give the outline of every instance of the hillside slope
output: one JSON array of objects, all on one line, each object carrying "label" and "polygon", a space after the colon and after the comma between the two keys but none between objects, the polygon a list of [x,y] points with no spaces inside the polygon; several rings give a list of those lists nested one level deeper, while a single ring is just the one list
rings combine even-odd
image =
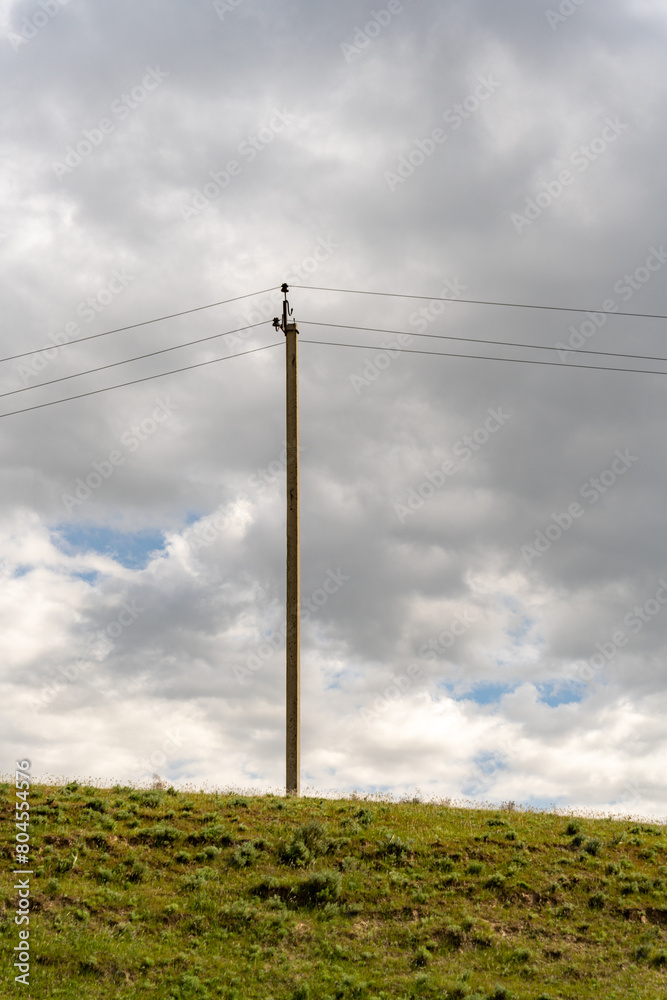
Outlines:
[{"label": "hillside slope", "polygon": [[0,845],[5,873],[0,920],[3,995],[84,1000],[134,998],[257,1000],[404,1000],[604,998],[622,1000],[667,998],[667,842],[666,827],[596,818],[578,819],[519,810],[470,810],[423,803],[390,803],[371,800],[288,799],[155,790],[82,788],[74,782],[66,786],[31,786],[31,854],[30,987],[14,986],[13,956],[17,944],[14,833],[15,788],[0,785]]}]

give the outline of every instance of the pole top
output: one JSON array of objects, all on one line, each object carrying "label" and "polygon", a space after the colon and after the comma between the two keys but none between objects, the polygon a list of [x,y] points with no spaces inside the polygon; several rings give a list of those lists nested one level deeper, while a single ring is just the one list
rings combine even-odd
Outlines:
[{"label": "pole top", "polygon": [[273,320],[273,326],[276,330],[281,329],[287,336],[287,332],[298,332],[296,322],[288,323],[288,317],[293,316],[293,311],[290,307],[287,298],[289,287],[287,283],[283,283],[281,287],[284,297],[282,315],[282,319],[276,316]]}]

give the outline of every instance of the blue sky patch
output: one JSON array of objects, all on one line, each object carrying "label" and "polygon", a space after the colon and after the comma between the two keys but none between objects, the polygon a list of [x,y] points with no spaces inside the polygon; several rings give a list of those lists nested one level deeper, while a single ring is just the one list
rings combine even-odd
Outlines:
[{"label": "blue sky patch", "polygon": [[187,527],[197,522],[206,516],[205,512],[197,511],[189,511],[185,513],[184,523]]},{"label": "blue sky patch", "polygon": [[456,691],[447,685],[453,697],[458,701],[470,701],[476,704],[483,705],[488,705],[498,703],[503,696],[512,692],[517,685],[515,684],[497,684],[486,682],[482,682],[471,687],[462,693],[460,689]]},{"label": "blue sky patch", "polygon": [[534,620],[524,616],[520,623],[514,627],[509,629],[507,633],[509,637],[513,639],[516,645],[520,644],[522,640],[526,637],[535,623]]},{"label": "blue sky patch", "polygon": [[498,771],[507,769],[506,756],[495,751],[490,751],[476,756],[473,760],[473,765],[481,772],[488,777]]},{"label": "blue sky patch", "polygon": [[54,530],[54,544],[62,551],[69,555],[83,554],[91,551],[111,558],[126,568],[135,569],[143,569],[147,565],[151,554],[164,549],[164,538],[162,532],[153,530],[145,530],[134,532],[123,532],[103,526],[85,526],[69,524],[58,526]]},{"label": "blue sky patch", "polygon": [[565,682],[553,682],[535,685],[539,695],[539,701],[554,709],[563,704],[579,703],[583,700],[585,687],[584,683],[578,683],[574,681],[569,681]]}]

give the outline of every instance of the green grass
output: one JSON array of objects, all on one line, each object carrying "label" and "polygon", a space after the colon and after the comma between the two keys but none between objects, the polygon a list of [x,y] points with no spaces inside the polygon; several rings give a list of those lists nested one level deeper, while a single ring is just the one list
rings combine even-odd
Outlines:
[{"label": "green grass", "polygon": [[[156,790],[33,785],[30,796],[32,861],[31,985],[22,996],[68,1000],[155,998],[161,1000],[408,1000],[550,1000],[602,997],[606,1000],[662,1000],[667,997],[667,828],[661,825],[562,816],[518,810],[470,810],[429,803],[257,797]],[[12,956],[19,937],[13,919],[17,901],[12,885],[14,788],[0,784],[0,846],[4,867],[0,940],[7,994],[14,995]]]}]

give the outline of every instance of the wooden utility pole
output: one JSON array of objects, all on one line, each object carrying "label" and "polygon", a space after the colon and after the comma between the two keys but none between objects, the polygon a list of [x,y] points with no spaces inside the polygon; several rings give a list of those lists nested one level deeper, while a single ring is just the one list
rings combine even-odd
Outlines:
[{"label": "wooden utility pole", "polygon": [[288,284],[283,284],[281,289],[284,295],[282,322],[277,318],[273,321],[275,329],[281,328],[286,336],[286,490],[287,507],[286,528],[287,553],[286,564],[286,793],[297,797],[300,793],[300,532],[299,509],[299,430],[298,407],[298,329],[295,322],[288,322],[292,313],[287,300]]}]

